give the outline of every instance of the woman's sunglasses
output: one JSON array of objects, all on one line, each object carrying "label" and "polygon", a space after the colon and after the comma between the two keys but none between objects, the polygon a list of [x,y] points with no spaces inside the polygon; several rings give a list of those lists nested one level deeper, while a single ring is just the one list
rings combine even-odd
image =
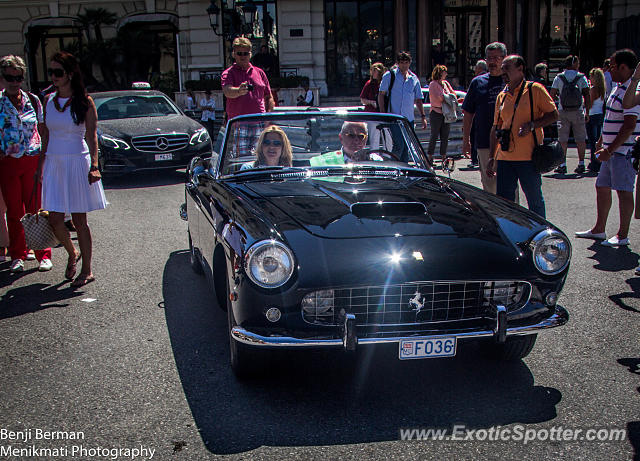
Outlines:
[{"label": "woman's sunglasses", "polygon": [[10,83],[15,82],[20,82],[24,81],[24,77],[23,75],[15,76],[4,74],[2,74],[2,76],[5,81]]},{"label": "woman's sunglasses", "polygon": [[236,51],[235,54],[239,56],[248,56],[250,53],[251,52],[241,51]]},{"label": "woman's sunglasses", "polygon": [[272,145],[276,147],[282,146],[282,141],[278,140],[274,140],[264,139],[263,141],[263,145],[267,146]]},{"label": "woman's sunglasses", "polygon": [[54,76],[57,78],[60,78],[64,76],[65,75],[65,71],[62,69],[57,68],[53,69],[54,68],[48,68],[47,71],[47,73],[49,77]]}]

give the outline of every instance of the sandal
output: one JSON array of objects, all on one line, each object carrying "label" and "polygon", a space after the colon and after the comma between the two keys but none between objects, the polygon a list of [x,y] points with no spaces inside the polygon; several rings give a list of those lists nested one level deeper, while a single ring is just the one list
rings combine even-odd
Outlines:
[{"label": "sandal", "polygon": [[74,261],[69,261],[66,268],[65,273],[65,278],[69,280],[73,279],[75,277],[77,269],[76,268],[77,263],[81,258],[81,254],[79,251],[76,255],[76,256]]},{"label": "sandal", "polygon": [[71,284],[71,287],[76,288],[78,288],[86,285],[91,282],[95,281],[95,277],[91,274],[85,274],[81,273]]}]

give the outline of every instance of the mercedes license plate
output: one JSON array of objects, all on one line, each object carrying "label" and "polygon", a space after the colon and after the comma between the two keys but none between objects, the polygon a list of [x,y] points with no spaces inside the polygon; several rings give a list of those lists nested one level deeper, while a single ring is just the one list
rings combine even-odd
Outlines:
[{"label": "mercedes license plate", "polygon": [[455,337],[445,337],[441,338],[420,338],[404,339],[399,342],[399,360],[455,356],[457,342]]},{"label": "mercedes license plate", "polygon": [[155,161],[173,160],[173,157],[171,153],[166,153],[162,154],[155,154]]}]

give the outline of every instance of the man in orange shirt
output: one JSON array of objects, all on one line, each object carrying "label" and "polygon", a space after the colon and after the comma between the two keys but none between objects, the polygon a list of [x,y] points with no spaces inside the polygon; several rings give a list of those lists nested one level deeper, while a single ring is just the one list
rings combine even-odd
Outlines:
[{"label": "man in orange shirt", "polygon": [[[501,67],[507,85],[497,98],[493,125],[490,137],[490,159],[487,165],[487,173],[490,177],[497,173],[497,195],[513,201],[519,181],[527,200],[529,209],[545,218],[545,205],[541,187],[541,175],[537,172],[532,159],[532,154],[535,144],[533,133],[534,129],[539,143],[543,140],[543,127],[557,120],[558,114],[555,104],[545,88],[539,83],[526,82],[524,74],[526,67],[524,59],[517,55],[509,55],[503,61]],[[533,121],[531,115],[530,93],[531,92],[533,103]]]}]

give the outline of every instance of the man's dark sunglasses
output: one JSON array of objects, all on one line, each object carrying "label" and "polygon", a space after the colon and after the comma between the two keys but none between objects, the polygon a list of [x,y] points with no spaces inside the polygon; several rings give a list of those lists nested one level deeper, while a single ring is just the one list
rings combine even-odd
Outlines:
[{"label": "man's dark sunglasses", "polygon": [[47,71],[47,73],[49,77],[54,76],[57,78],[60,78],[64,76],[65,75],[65,71],[62,69],[57,68],[53,69],[54,68],[48,68]]},{"label": "man's dark sunglasses", "polygon": [[278,140],[274,140],[264,139],[262,144],[266,146],[273,145],[277,147],[281,146],[283,144],[282,141]]},{"label": "man's dark sunglasses", "polygon": [[239,56],[248,56],[250,53],[251,52],[243,51],[236,51],[235,53]]},{"label": "man's dark sunglasses", "polygon": [[345,137],[346,136],[350,138],[356,138],[362,141],[363,140],[366,138],[366,134],[360,133],[345,133]]},{"label": "man's dark sunglasses", "polygon": [[10,83],[15,82],[20,82],[24,81],[24,76],[22,75],[16,76],[8,75],[3,73],[2,76],[4,80]]}]

